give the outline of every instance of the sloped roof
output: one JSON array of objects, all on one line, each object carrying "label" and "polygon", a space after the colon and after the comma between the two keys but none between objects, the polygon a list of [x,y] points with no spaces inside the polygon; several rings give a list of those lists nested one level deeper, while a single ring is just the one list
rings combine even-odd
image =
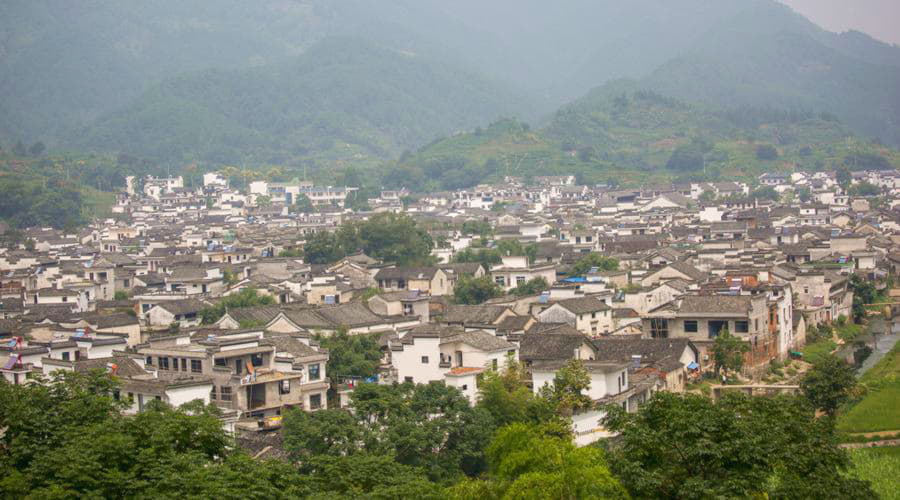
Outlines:
[{"label": "sloped roof", "polygon": [[609,310],[610,308],[605,302],[595,297],[588,296],[561,300],[555,303],[575,314],[583,314],[592,312]]},{"label": "sloped roof", "polygon": [[494,324],[501,315],[510,308],[503,306],[477,305],[449,305],[443,317],[442,321],[446,323],[479,324]]},{"label": "sloped roof", "polygon": [[590,339],[582,334],[575,335],[561,334],[541,334],[527,333],[521,338],[519,349],[519,355],[520,359],[526,361],[549,360],[567,360],[573,358],[575,349],[579,348],[585,343],[590,344]]},{"label": "sloped roof", "polygon": [[443,344],[458,342],[464,343],[484,351],[494,351],[516,349],[515,345],[492,334],[482,330],[469,331],[455,332],[441,337],[440,343]]}]

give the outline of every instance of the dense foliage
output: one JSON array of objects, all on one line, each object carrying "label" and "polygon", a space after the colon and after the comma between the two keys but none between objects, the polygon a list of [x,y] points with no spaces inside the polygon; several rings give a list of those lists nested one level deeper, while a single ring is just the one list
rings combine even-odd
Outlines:
[{"label": "dense foliage", "polygon": [[763,496],[779,498],[873,498],[867,483],[850,478],[844,473],[850,464],[848,454],[839,448],[829,421],[816,419],[813,410],[802,398],[787,396],[755,398],[736,394],[727,394],[715,403],[705,396],[690,394],[681,395],[660,392],[633,414],[626,413],[618,406],[610,407],[605,421],[608,428],[621,433],[621,440],[611,447],[609,461],[613,471],[635,498],[741,498]]},{"label": "dense foliage", "polygon": [[592,252],[577,261],[572,268],[572,274],[577,275],[583,275],[589,272],[594,268],[598,271],[609,271],[618,270],[619,263],[617,259],[605,256],[599,253]]},{"label": "dense foliage", "polygon": [[481,304],[493,298],[499,297],[504,294],[504,290],[487,275],[478,278],[463,275],[459,277],[454,288],[453,300],[459,304],[474,305]]},{"label": "dense foliage", "polygon": [[813,407],[833,417],[839,408],[849,400],[856,385],[856,378],[854,368],[844,361],[833,355],[828,355],[816,361],[811,369],[806,373],[801,381],[800,386],[803,393]]},{"label": "dense foliage", "polygon": [[327,364],[327,372],[332,379],[347,377],[353,377],[366,378],[371,377],[377,373],[377,369],[382,357],[381,347],[379,343],[377,334],[358,334],[350,335],[343,329],[331,335],[318,337],[319,345],[328,351],[329,357]]},{"label": "dense foliage", "polygon": [[354,221],[343,224],[335,233],[319,232],[310,237],[304,247],[304,254],[307,262],[317,264],[332,263],[348,255],[361,251],[372,257],[400,265],[421,265],[429,263],[432,259],[430,254],[434,244],[428,233],[419,227],[411,217],[388,212],[378,214],[364,221]]},{"label": "dense foliage", "polygon": [[[200,312],[201,319],[203,324],[212,324],[219,320],[230,309],[259,306],[272,305],[276,302],[272,296],[260,294],[255,288],[246,288],[237,293],[226,296],[217,301],[214,305],[203,309]],[[263,325],[242,325],[242,327],[258,327]]]},{"label": "dense foliage", "polygon": [[299,410],[288,413],[285,418],[285,449],[301,462],[306,457],[324,453],[341,456],[359,454],[389,457],[400,464],[421,468],[432,481],[450,481],[463,474],[476,474],[484,469],[483,445],[492,435],[494,426],[491,414],[481,408],[473,408],[460,392],[443,384],[433,383],[425,385],[402,384],[395,385],[360,384],[352,395],[353,413],[340,409],[333,409],[310,413]]}]

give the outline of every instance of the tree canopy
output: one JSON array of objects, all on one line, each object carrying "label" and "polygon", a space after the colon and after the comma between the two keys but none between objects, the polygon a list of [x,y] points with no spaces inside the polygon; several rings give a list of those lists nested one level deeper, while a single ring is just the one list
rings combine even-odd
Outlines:
[{"label": "tree canopy", "polygon": [[849,464],[848,454],[839,448],[830,425],[816,418],[810,406],[801,398],[795,396],[753,397],[740,394],[726,394],[717,403],[702,395],[659,392],[635,413],[626,413],[619,405],[610,406],[604,422],[610,430],[621,433],[620,438],[610,449],[609,461],[612,469],[634,498],[742,498],[767,496],[771,498],[872,498],[872,491],[866,482],[849,478],[845,473]]},{"label": "tree canopy", "polygon": [[572,269],[572,274],[579,275],[583,275],[591,271],[591,269],[595,268],[599,271],[605,271],[618,270],[619,264],[618,260],[614,258],[605,256],[599,253],[591,252],[576,262]]},{"label": "tree canopy", "polygon": [[454,299],[456,303],[461,304],[475,305],[481,304],[490,299],[502,296],[504,292],[502,288],[491,279],[489,275],[478,278],[463,275],[459,277],[454,288]]},{"label": "tree canopy", "polygon": [[[255,288],[246,288],[237,293],[222,298],[212,306],[204,308],[200,312],[201,319],[203,324],[209,324],[214,323],[224,316],[227,310],[244,307],[250,307],[267,305],[271,305],[276,302],[272,296],[260,294]],[[246,325],[246,327],[257,326],[262,325]]]},{"label": "tree canopy", "polygon": [[400,265],[425,265],[432,261],[431,253],[434,243],[428,233],[419,227],[410,216],[391,213],[380,213],[365,221],[354,221],[343,224],[335,233],[325,232],[316,233],[308,239],[304,247],[304,253],[309,263],[321,264],[334,262],[348,255],[361,251],[372,257]]}]

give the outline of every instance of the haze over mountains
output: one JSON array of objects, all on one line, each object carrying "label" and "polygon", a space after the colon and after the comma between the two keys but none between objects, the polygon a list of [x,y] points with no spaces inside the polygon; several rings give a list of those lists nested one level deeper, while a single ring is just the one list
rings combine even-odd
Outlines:
[{"label": "haze over mountains", "polygon": [[294,163],[302,161],[343,160],[374,164],[418,148],[437,137],[486,125],[499,117],[514,116],[541,127],[557,109],[614,79],[633,78],[637,87],[719,109],[749,106],[833,113],[854,133],[900,145],[900,49],[855,32],[837,35],[825,31],[773,0],[655,0],[621,1],[459,0],[260,0],[125,2],[102,0],[87,2],[13,0],[0,4],[0,30],[7,34],[0,42],[0,142],[45,140],[51,148],[129,153],[176,162],[196,160],[218,163]]}]

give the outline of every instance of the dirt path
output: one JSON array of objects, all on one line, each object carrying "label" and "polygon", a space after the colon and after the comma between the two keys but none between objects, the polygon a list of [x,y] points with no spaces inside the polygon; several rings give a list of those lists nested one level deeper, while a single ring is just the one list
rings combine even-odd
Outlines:
[{"label": "dirt path", "polygon": [[890,440],[886,440],[876,441],[861,443],[843,443],[839,445],[840,448],[849,449],[859,449],[877,447],[885,447],[900,446],[900,439],[892,439]]}]

